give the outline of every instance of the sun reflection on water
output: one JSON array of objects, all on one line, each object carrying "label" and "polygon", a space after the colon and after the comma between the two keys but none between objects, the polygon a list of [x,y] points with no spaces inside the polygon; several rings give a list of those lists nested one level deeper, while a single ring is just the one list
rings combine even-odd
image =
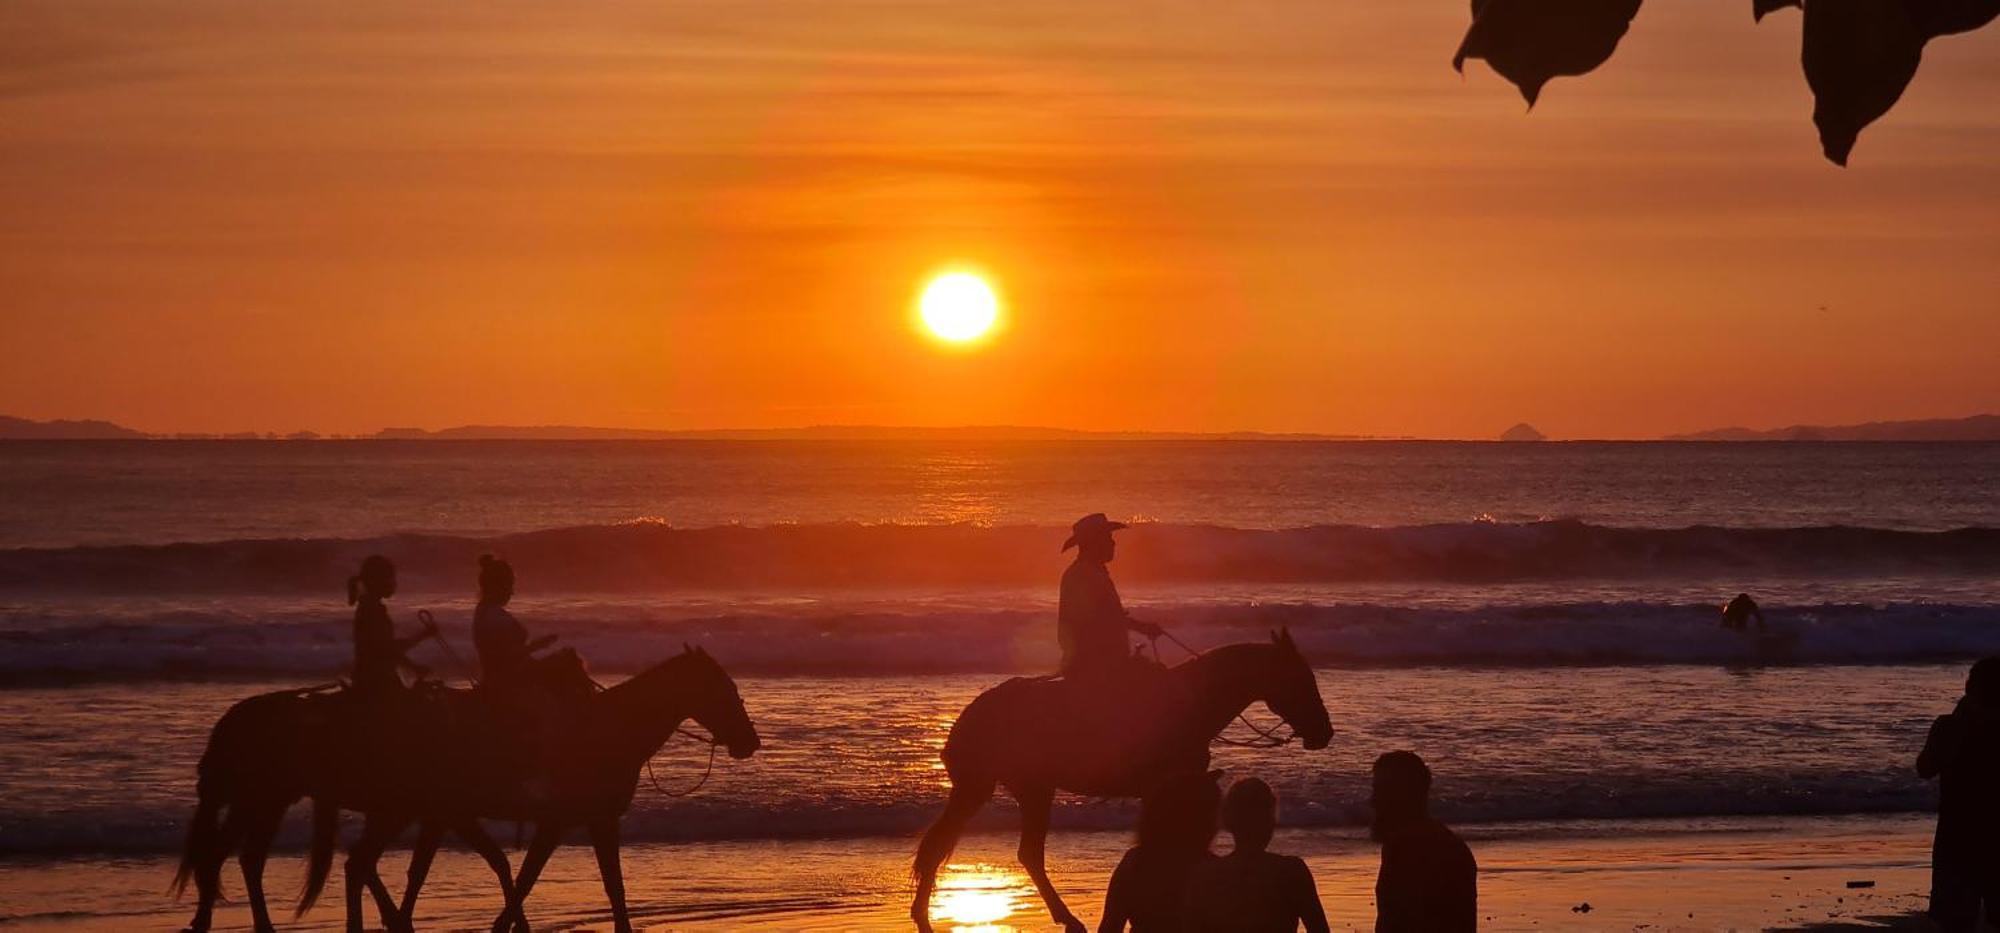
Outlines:
[{"label": "sun reflection on water", "polygon": [[947,866],[940,876],[933,904],[933,916],[950,924],[955,933],[1014,933],[1016,926],[1001,922],[1014,918],[1033,889],[1030,881],[1021,872],[987,864],[953,864]]}]

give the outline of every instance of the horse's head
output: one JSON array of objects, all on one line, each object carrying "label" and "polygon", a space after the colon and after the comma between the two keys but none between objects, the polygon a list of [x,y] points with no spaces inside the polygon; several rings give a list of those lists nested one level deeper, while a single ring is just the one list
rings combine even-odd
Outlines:
[{"label": "horse's head", "polygon": [[761,747],[761,740],[746,711],[736,685],[724,669],[703,648],[687,647],[684,653],[675,659],[687,679],[691,703],[690,716],[710,734],[718,744],[724,745],[733,759],[746,759]]},{"label": "horse's head", "polygon": [[1286,628],[1271,633],[1276,658],[1264,699],[1267,707],[1286,722],[1309,750],[1323,749],[1331,742],[1333,730],[1312,669],[1297,647]]}]

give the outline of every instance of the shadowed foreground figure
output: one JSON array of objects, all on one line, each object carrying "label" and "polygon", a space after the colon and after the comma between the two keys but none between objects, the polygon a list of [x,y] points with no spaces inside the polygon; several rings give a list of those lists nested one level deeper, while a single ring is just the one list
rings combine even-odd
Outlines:
[{"label": "shadowed foreground figure", "polygon": [[920,930],[930,931],[929,906],[937,875],[971,819],[1002,785],[1019,801],[1023,822],[1018,857],[1055,920],[1072,933],[1085,931],[1050,882],[1043,858],[1053,796],[1057,790],[1102,797],[1137,798],[1163,775],[1205,772],[1210,759],[1209,743],[1253,703],[1261,702],[1289,725],[1309,750],[1325,748],[1333,731],[1311,668],[1286,632],[1276,632],[1269,644],[1238,644],[1215,649],[1171,669],[1127,677],[1078,679],[1014,678],[977,696],[958,717],[940,754],[953,787],[944,812],[924,834],[912,868],[917,882],[910,915]]},{"label": "shadowed foreground figure", "polygon": [[1531,109],[1535,105],[1545,84],[1557,76],[1581,76],[1594,70],[1610,59],[1640,8],[1642,0],[1473,0],[1473,21],[1453,60],[1453,67],[1462,73],[1466,59],[1484,59],[1495,71],[1517,86]]},{"label": "shadowed foreground figure", "polygon": [[1217,806],[1220,794],[1216,786],[1218,771],[1178,776],[1147,792],[1142,798],[1135,845],[1124,854],[1109,882],[1098,933],[1181,933],[1192,928],[1184,921],[1190,876],[1207,856],[1216,830]]},{"label": "shadowed foreground figure", "polygon": [[1189,933],[1293,933],[1302,925],[1307,933],[1327,933],[1330,929],[1311,871],[1302,859],[1269,852],[1268,847],[1277,826],[1277,795],[1261,779],[1248,778],[1232,784],[1222,806],[1222,820],[1235,842],[1231,854],[1206,860],[1193,874],[1188,900]]},{"label": "shadowed foreground figure", "polygon": [[1915,765],[1921,778],[1940,780],[1940,799],[1933,853],[1933,879],[1929,914],[1944,933],[1973,933],[1983,904],[1989,929],[2000,928],[2000,656],[1977,661],[1968,676],[1965,694],[1952,713],[1937,718]]},{"label": "shadowed foreground figure", "polygon": [[1398,751],[1382,755],[1374,764],[1371,835],[1383,847],[1376,891],[1378,933],[1458,933],[1477,929],[1477,865],[1469,849],[1457,835],[1429,814],[1430,769],[1414,752]]},{"label": "shadowed foreground figure", "polygon": [[1827,159],[1845,167],[1861,131],[1888,112],[1896,104],[1918,70],[1926,43],[1937,37],[1979,29],[2000,16],[2000,0],[1753,0],[1756,18],[1783,7],[1803,7],[1804,17],[1802,63],[1815,97],[1814,118]]}]

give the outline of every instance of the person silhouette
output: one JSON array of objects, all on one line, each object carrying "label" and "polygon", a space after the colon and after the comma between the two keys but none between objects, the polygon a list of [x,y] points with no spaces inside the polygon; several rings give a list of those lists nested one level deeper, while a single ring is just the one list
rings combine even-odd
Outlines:
[{"label": "person silhouette", "polygon": [[1058,640],[1062,653],[1060,671],[1064,676],[1101,674],[1121,670],[1132,655],[1126,632],[1131,629],[1154,639],[1163,633],[1159,626],[1131,618],[1124,607],[1107,568],[1117,549],[1112,533],[1128,526],[1108,519],[1103,513],[1094,513],[1076,521],[1061,550],[1077,549],[1078,555],[1061,577],[1058,617]]},{"label": "person silhouette", "polygon": [[1742,633],[1748,630],[1749,621],[1754,617],[1759,633],[1767,630],[1764,617],[1758,604],[1746,593],[1740,593],[1725,605],[1722,611],[1722,627],[1733,632]]},{"label": "person silhouette", "polygon": [[1964,694],[1951,713],[1936,718],[1915,764],[1919,777],[1940,780],[1940,796],[1934,844],[1929,915],[1944,933],[1971,933],[1977,928],[1982,906],[1989,924],[2000,924],[2000,656],[1978,660],[1969,671]]},{"label": "person silhouette", "polygon": [[481,673],[481,684],[499,693],[510,693],[519,689],[530,676],[535,653],[555,641],[553,634],[530,640],[525,629],[506,608],[515,592],[515,573],[509,562],[484,553],[479,559],[479,599],[473,617],[473,637]]},{"label": "person silhouette", "polygon": [[1197,865],[1190,883],[1187,929],[1199,933],[1293,933],[1302,923],[1307,933],[1326,933],[1330,930],[1311,871],[1302,859],[1266,851],[1277,825],[1277,797],[1269,786],[1258,778],[1248,778],[1235,782],[1224,797],[1221,810],[1223,824],[1235,841],[1230,855],[1210,858]]},{"label": "person silhouette", "polygon": [[428,669],[411,661],[405,654],[411,648],[438,633],[434,624],[427,621],[417,634],[398,638],[383,601],[394,596],[397,590],[396,568],[386,557],[378,554],[365,558],[357,574],[348,580],[348,603],[356,608],[353,623],[354,653],[352,688],[363,697],[377,698],[397,695],[404,687],[399,670],[406,668],[419,678],[427,674]]},{"label": "person silhouette", "polygon": [[1371,837],[1383,846],[1376,890],[1377,933],[1455,933],[1477,929],[1477,864],[1470,850],[1454,832],[1429,815],[1430,769],[1417,754],[1407,751],[1393,751],[1378,757],[1373,768]]},{"label": "person silhouette", "polygon": [[1179,933],[1188,929],[1186,910],[1189,876],[1207,856],[1216,830],[1216,810],[1220,795],[1215,782],[1220,772],[1193,773],[1164,781],[1142,797],[1135,844],[1121,859],[1110,880],[1098,933]]}]

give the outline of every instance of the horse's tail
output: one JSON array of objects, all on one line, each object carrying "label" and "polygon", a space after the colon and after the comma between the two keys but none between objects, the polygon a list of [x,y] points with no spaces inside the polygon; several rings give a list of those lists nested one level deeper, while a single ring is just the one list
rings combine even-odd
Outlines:
[{"label": "horse's tail", "polygon": [[970,820],[992,797],[996,786],[992,780],[969,780],[953,774],[953,787],[944,811],[925,832],[918,845],[912,866],[912,876],[922,881],[928,881],[952,855]]},{"label": "horse's tail", "polygon": [[198,804],[185,839],[182,854],[170,888],[172,895],[177,898],[181,897],[190,882],[197,867],[197,862],[215,847],[219,834],[217,814],[220,809],[220,802],[204,795]]},{"label": "horse's tail", "polygon": [[339,807],[326,799],[316,796],[312,800],[312,833],[306,875],[300,899],[296,907],[294,917],[301,916],[313,907],[322,892],[330,875],[333,859],[338,843]]}]

